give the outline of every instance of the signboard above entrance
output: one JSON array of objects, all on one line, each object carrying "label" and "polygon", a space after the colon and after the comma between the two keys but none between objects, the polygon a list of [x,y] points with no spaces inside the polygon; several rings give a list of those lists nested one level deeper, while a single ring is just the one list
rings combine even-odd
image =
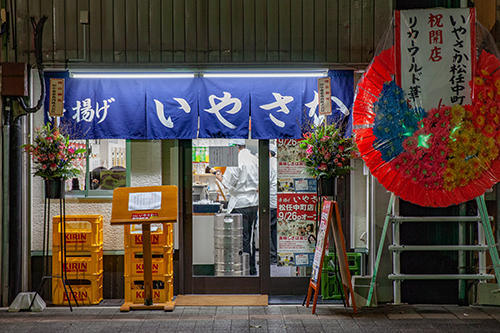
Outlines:
[{"label": "signboard above entrance", "polygon": [[[47,85],[51,78],[64,78],[64,113],[60,120],[63,126],[69,130],[71,139],[185,139],[208,138],[249,138],[251,126],[251,139],[290,139],[301,138],[302,134],[310,130],[310,125],[320,122],[317,78],[205,78],[201,77],[187,78],[123,79],[84,79],[70,78],[67,73],[46,73]],[[353,71],[329,71],[333,113],[330,117],[346,120],[349,135],[352,121],[351,115],[344,111],[351,108],[353,99]],[[46,112],[46,121],[53,120]],[[50,105],[48,99],[45,105]]]}]

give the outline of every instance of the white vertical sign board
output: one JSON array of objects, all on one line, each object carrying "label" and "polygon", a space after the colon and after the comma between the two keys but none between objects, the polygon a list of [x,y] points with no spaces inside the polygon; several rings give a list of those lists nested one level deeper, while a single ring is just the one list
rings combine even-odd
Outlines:
[{"label": "white vertical sign board", "polygon": [[58,117],[63,116],[64,100],[64,79],[50,79],[50,86],[49,88],[50,96],[49,115],[53,117],[56,116]]},{"label": "white vertical sign board", "polygon": [[230,146],[219,146],[221,147],[213,146],[209,146],[210,166],[213,167],[223,167],[238,166],[238,147],[234,146],[228,147]]},{"label": "white vertical sign board", "polygon": [[451,9],[434,8],[432,9],[396,11],[396,54],[398,67],[397,80],[413,107],[423,107],[426,111],[444,105],[450,106],[458,104],[464,105],[471,103],[469,81],[472,79],[475,61],[475,10],[467,8]]},{"label": "white vertical sign board", "polygon": [[318,78],[318,109],[319,115],[332,115],[331,96],[331,82],[329,77],[325,77],[323,78]]}]

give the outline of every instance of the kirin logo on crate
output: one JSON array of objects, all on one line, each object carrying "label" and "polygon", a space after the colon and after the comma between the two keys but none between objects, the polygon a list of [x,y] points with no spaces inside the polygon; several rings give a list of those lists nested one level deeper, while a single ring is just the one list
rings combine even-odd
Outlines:
[{"label": "kirin logo on crate", "polygon": [[69,244],[75,244],[86,243],[87,239],[87,234],[81,233],[69,233],[67,234],[66,235],[66,243]]},{"label": "kirin logo on crate", "polygon": [[[137,274],[142,273],[144,273],[144,267],[142,263],[139,263],[135,264],[135,271]],[[159,264],[152,263],[152,273],[154,274],[158,274],[159,272]]]},{"label": "kirin logo on crate", "polygon": [[[135,294],[136,299],[144,299],[144,291],[136,291]],[[154,291],[153,289],[153,299],[160,299],[161,297],[161,292],[159,291]]]},{"label": "kirin logo on crate", "polygon": [[[135,220],[135,219],[139,220],[144,219],[154,219],[158,218],[158,213],[143,213],[137,214],[139,213],[135,213],[131,215],[131,218]],[[156,234],[152,234],[151,237],[151,243],[152,245],[156,245],[160,244],[160,236]],[[142,245],[143,241],[142,234],[139,234],[134,236],[134,245]]]},{"label": "kirin logo on crate", "polygon": [[[71,295],[70,300],[71,301],[75,301],[75,300],[83,302],[88,300],[88,292],[86,291],[74,291],[73,293],[69,292],[67,293]],[[63,300],[64,302],[68,302],[68,298],[66,293],[63,293]]]},{"label": "kirin logo on crate", "polygon": [[[156,245],[160,244],[160,235],[156,234],[152,234],[151,237],[151,243],[152,245]],[[143,239],[142,234],[138,234],[140,235],[135,235],[134,240],[135,245],[142,245],[143,243]]]},{"label": "kirin logo on crate", "polygon": [[66,263],[65,266],[65,271],[68,273],[74,273],[83,272],[87,272],[88,264],[89,263]]}]

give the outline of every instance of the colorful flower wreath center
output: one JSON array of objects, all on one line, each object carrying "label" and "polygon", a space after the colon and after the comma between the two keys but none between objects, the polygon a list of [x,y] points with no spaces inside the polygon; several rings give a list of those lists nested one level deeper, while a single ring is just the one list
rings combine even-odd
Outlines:
[{"label": "colorful flower wreath center", "polygon": [[455,105],[452,107],[444,105],[439,108],[433,108],[427,112],[420,108],[413,109],[399,97],[404,93],[393,81],[385,83],[378,101],[374,104],[377,114],[374,121],[373,132],[376,138],[373,145],[381,154],[383,160],[387,162],[405,178],[428,189],[441,189],[450,190],[465,186],[471,181],[480,177],[484,170],[479,166],[490,165],[498,156],[500,135],[498,134],[500,121],[499,107],[500,99],[493,94],[493,87],[500,91],[500,80],[493,80],[487,71],[480,71],[480,75],[474,78],[475,88],[479,101],[472,106]]}]

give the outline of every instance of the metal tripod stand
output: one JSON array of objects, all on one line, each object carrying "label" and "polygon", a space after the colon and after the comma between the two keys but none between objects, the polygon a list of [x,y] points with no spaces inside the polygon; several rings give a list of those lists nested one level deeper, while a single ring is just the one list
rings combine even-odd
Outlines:
[{"label": "metal tripod stand", "polygon": [[[43,299],[44,286],[47,279],[60,278],[63,285],[65,294],[71,311],[73,311],[71,303],[71,299],[70,295],[74,295],[71,285],[68,282],[66,267],[66,242],[65,199],[64,194],[62,194],[59,199],[60,217],[61,215],[60,224],[61,231],[60,234],[60,242],[61,246],[60,253],[61,276],[53,276],[48,272],[49,250],[50,220],[50,198],[45,197],[44,206],[43,244],[42,252],[43,258],[43,265],[42,278],[28,310],[30,310],[33,304],[37,294],[39,294]],[[74,300],[77,307],[78,305],[76,298]],[[53,256],[58,254],[52,253]],[[67,292],[69,288],[70,293]]]}]

